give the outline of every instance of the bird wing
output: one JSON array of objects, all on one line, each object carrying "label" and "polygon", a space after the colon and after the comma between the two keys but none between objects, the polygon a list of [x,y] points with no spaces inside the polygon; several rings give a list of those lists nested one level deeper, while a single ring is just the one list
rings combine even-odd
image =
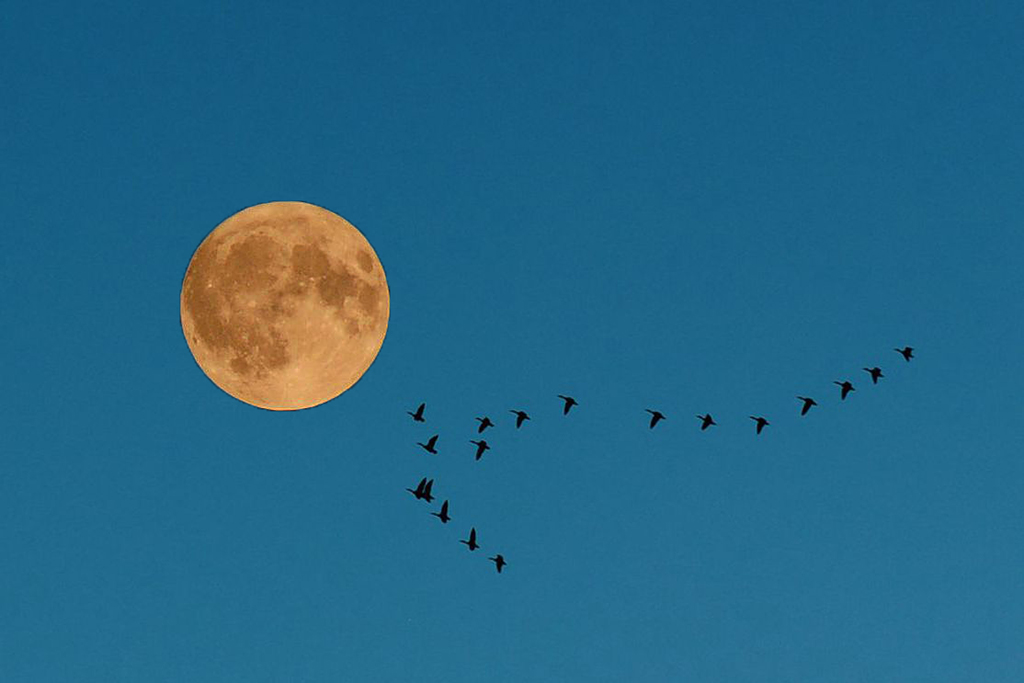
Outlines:
[{"label": "bird wing", "polygon": [[433,435],[428,442],[428,448],[433,449],[438,439],[438,435]]}]

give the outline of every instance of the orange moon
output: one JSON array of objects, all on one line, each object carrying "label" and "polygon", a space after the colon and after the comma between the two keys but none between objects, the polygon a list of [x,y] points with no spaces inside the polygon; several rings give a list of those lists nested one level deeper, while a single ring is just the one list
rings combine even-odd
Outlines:
[{"label": "orange moon", "polygon": [[389,319],[390,299],[385,274],[377,255],[360,231],[341,217],[321,207],[301,202],[272,202],[243,209],[217,226],[196,249],[185,274],[180,297],[182,331],[199,368],[222,390],[245,403],[269,410],[300,410],[329,401],[353,386],[372,364],[383,343]]}]

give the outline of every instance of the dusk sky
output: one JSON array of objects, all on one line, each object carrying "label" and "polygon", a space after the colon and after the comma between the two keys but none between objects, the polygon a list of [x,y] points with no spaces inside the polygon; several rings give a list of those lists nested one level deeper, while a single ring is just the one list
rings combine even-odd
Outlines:
[{"label": "dusk sky", "polygon": [[[983,3],[493,2],[129,3],[12,3],[0,19],[0,198],[3,207],[0,350],[6,362],[0,397],[0,678],[4,683],[467,682],[1019,682],[1024,674],[1024,3]],[[355,387],[320,407],[290,412],[259,410],[220,391],[197,365],[181,331],[179,293],[192,253],[216,225],[243,208],[276,200],[307,201],[342,215],[366,236],[386,271],[392,304],[388,332],[376,361]],[[496,421],[484,459],[473,461],[476,415]],[[432,506],[407,494],[423,476],[436,479]],[[473,553],[458,543],[473,526],[482,548]],[[848,379],[857,389],[843,402],[833,381]],[[524,408],[533,418],[517,431],[511,409]],[[449,498],[451,524],[429,516]],[[702,432],[696,414],[708,411],[719,425]],[[748,415],[763,415],[772,423],[758,436]],[[439,433],[436,457],[415,445]],[[874,386],[863,367],[877,364],[886,375]],[[500,576],[487,558],[497,552],[509,562]],[[580,403],[565,417],[557,393]],[[801,418],[799,395],[820,403]],[[649,430],[647,407],[668,417]],[[426,424],[407,416],[426,401]],[[909,364],[893,348],[915,347]]]}]

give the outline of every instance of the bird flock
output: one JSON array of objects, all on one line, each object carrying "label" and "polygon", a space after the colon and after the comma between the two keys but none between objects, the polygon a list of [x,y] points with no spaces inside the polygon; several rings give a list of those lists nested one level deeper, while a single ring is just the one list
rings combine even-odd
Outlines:
[{"label": "bird flock", "polygon": [[[417,500],[432,503],[435,499],[432,492],[435,479],[423,477],[415,488],[405,488]],[[475,446],[475,460],[479,461],[491,447],[489,443],[482,437],[468,442]],[[418,446],[431,455],[438,455],[437,444],[440,434],[434,434],[425,442],[417,442]],[[845,379],[832,381],[840,388],[840,400],[845,401],[849,394],[856,390],[852,382]],[[443,525],[452,520],[449,514],[449,499],[442,503],[439,511],[429,512],[432,516],[437,517]],[[470,528],[468,539],[459,539],[471,552],[480,548],[475,526]],[[662,421],[667,419],[665,413],[648,408],[644,410],[651,415],[648,428],[653,429]],[[478,423],[477,434],[482,435],[495,424],[488,415],[474,418]],[[796,396],[801,402],[800,415],[805,416],[812,407],[820,405],[812,397]],[[563,401],[562,414],[568,416],[572,408],[580,404],[571,396],[559,394],[558,398]],[[700,431],[719,425],[710,413],[695,416],[700,422]],[[407,412],[414,422],[425,423],[426,403],[420,403],[416,410]],[[764,416],[750,414],[749,418],[755,422],[755,434],[760,435],[765,427],[771,424]],[[518,430],[531,418],[524,410],[512,409],[510,413],[515,415],[515,426]],[[495,564],[496,570],[499,575],[508,564],[500,552],[487,559]],[[870,375],[872,384],[877,384],[879,379],[886,377],[878,366],[862,368]],[[913,357],[914,348],[908,345],[901,348],[894,348],[908,363]]]}]

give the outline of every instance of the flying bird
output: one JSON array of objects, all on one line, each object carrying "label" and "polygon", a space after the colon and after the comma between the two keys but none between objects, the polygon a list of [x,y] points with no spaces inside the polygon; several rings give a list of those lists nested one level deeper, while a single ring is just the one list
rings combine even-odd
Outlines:
[{"label": "flying bird", "polygon": [[718,424],[713,420],[712,416],[709,413],[704,415],[697,415],[696,417],[702,421],[701,430],[706,430],[710,426]]},{"label": "flying bird", "polygon": [[425,408],[425,403],[421,403],[415,412],[411,412],[407,411],[408,415],[412,416],[413,420],[417,422],[425,422],[423,415]]},{"label": "flying bird", "polygon": [[438,435],[436,434],[430,438],[426,444],[419,442],[416,443],[423,448],[429,453],[437,455],[437,450],[435,449],[435,445],[438,439]]},{"label": "flying bird", "polygon": [[573,397],[561,395],[557,396],[565,402],[563,409],[563,415],[567,415],[572,407],[578,405],[578,403]]},{"label": "flying bird", "polygon": [[406,490],[413,494],[418,501],[424,498],[424,492],[426,487],[427,479],[424,477],[418,484],[415,490],[413,489],[406,488]]},{"label": "flying bird", "polygon": [[877,367],[866,368],[868,367],[863,368],[866,372],[870,373],[872,380],[873,384],[877,384],[879,378],[884,377],[880,368],[876,366]]},{"label": "flying bird", "polygon": [[851,391],[855,391],[855,390],[851,382],[845,380],[841,382],[835,380],[833,383],[841,387],[841,400],[845,400],[845,399]]},{"label": "flying bird", "polygon": [[474,526],[471,530],[468,540],[460,540],[459,542],[464,544],[468,547],[470,551],[473,551],[480,547],[476,541],[476,532]]},{"label": "flying bird", "polygon": [[902,349],[896,348],[894,350],[901,354],[908,363],[913,357],[913,347],[907,346]]},{"label": "flying bird", "polygon": [[448,509],[449,501],[445,500],[441,508],[440,512],[434,512],[430,513],[430,514],[439,518],[441,522],[446,524],[451,519],[448,515]]},{"label": "flying bird", "polygon": [[482,433],[489,427],[494,426],[493,422],[486,416],[482,417],[484,418],[479,417],[475,418],[480,424],[478,428],[478,433]]},{"label": "flying bird", "polygon": [[807,414],[811,407],[818,405],[814,399],[800,396],[796,396],[799,400],[803,401],[803,405],[800,413],[802,416]]},{"label": "flying bird", "polygon": [[477,445],[475,460],[480,460],[484,452],[490,448],[486,440],[475,441],[474,439],[469,442]]},{"label": "flying bird", "polygon": [[770,424],[764,417],[756,416],[749,416],[751,420],[755,420],[756,424],[756,433],[759,434],[763,431],[763,427]]},{"label": "flying bird", "polygon": [[517,416],[516,423],[516,427],[517,429],[521,427],[525,420],[529,420],[530,418],[528,414],[524,411],[518,410],[510,410],[509,412],[514,414]]},{"label": "flying bird", "polygon": [[491,561],[495,562],[497,571],[500,574],[503,568],[507,563],[501,554],[497,554],[495,557],[487,558]]},{"label": "flying bird", "polygon": [[667,418],[661,412],[654,410],[648,409],[644,410],[652,415],[649,426],[649,429],[653,429],[658,422]]}]

